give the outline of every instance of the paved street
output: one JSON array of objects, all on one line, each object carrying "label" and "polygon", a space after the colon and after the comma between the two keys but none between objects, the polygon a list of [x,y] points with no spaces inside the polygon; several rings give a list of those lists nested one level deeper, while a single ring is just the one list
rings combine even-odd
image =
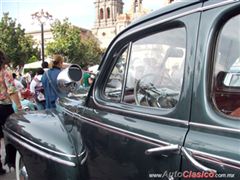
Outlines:
[{"label": "paved street", "polygon": [[[7,171],[8,172],[4,175],[0,176],[0,179],[3,180],[16,180],[15,176],[15,172],[14,169],[11,169],[11,173],[6,165],[5,167],[4,165],[4,167]],[[1,153],[2,162],[4,162],[5,154],[5,149],[3,148],[2,147],[4,147],[4,144],[3,139],[0,143],[1,143],[1,147],[2,148],[1,150],[0,154]]]}]

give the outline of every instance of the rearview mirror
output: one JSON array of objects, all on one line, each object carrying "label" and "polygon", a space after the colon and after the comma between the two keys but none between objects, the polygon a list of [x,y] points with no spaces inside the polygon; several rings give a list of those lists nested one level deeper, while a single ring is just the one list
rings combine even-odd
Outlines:
[{"label": "rearview mirror", "polygon": [[240,87],[240,73],[234,73],[228,72],[230,73],[227,73],[224,79],[223,84],[228,87]]}]

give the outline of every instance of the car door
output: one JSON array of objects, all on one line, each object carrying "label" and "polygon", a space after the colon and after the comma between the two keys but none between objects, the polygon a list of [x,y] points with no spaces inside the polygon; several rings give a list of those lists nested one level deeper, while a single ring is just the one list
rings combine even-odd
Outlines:
[{"label": "car door", "polygon": [[83,114],[76,117],[81,127],[81,133],[84,143],[88,149],[88,154],[87,163],[90,179],[118,180],[127,179],[149,179],[159,177],[166,179],[176,179],[174,173],[179,171],[181,158],[179,147],[183,145],[184,138],[188,129],[188,124],[190,113],[193,71],[195,55],[195,47],[197,36],[200,13],[192,10],[202,5],[200,3],[192,6],[187,6],[176,12],[158,17],[129,28],[119,35],[112,43],[105,54],[104,63],[101,67],[101,71],[91,91]]},{"label": "car door", "polygon": [[200,30],[197,57],[198,57],[195,68],[192,107],[190,129],[187,135],[184,147],[182,151],[184,155],[182,169],[185,178],[203,178],[208,179],[212,178],[233,179],[240,179],[240,172],[240,115],[239,111],[240,103],[239,99],[240,95],[239,77],[240,67],[239,61],[240,53],[240,5],[239,1],[209,1],[204,4],[204,12],[201,18]]}]

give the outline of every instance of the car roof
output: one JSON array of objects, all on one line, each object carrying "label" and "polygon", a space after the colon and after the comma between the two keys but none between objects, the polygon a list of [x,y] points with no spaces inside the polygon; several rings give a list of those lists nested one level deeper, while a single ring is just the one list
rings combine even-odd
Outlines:
[{"label": "car roof", "polygon": [[139,18],[135,20],[128,26],[129,28],[138,24],[157,17],[171,12],[178,9],[182,9],[182,8],[196,4],[207,1],[208,0],[177,0],[170,4],[152,12]]},{"label": "car roof", "polygon": [[[139,25],[149,21],[150,20],[154,19],[163,15],[166,14],[176,11],[179,9],[180,9],[191,6],[197,4],[202,3],[207,1],[209,0],[176,0],[172,3],[168,4],[168,5],[161,8],[146,15],[142,16],[139,18],[131,22],[124,30],[117,34],[114,38],[109,45],[109,47],[114,43],[116,39],[117,39],[123,34],[129,30]],[[219,0],[222,1],[224,0]]]}]

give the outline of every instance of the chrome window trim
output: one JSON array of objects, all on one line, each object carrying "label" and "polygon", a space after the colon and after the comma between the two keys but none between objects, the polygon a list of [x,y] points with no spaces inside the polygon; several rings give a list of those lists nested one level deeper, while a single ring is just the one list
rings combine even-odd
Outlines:
[{"label": "chrome window trim", "polygon": [[129,44],[128,42],[128,47],[127,51],[128,51],[127,57],[127,61],[125,65],[124,75],[123,79],[124,77],[123,81],[124,80],[123,82],[122,93],[120,101],[120,103],[124,103],[125,92],[126,82],[127,84],[127,79],[128,71],[127,71],[129,66],[130,60],[130,55],[132,52],[132,44],[133,44],[131,41]]},{"label": "chrome window trim", "polygon": [[86,151],[85,157],[81,160],[80,164],[82,165],[87,161],[88,155],[88,151]]},{"label": "chrome window trim", "polygon": [[[214,162],[218,164],[225,165],[233,168],[240,169],[240,161],[224,157],[208,153],[197,150],[192,149],[190,148],[186,148],[191,151],[194,157],[198,159],[202,159],[207,161]],[[217,160],[214,160],[215,159]]]},{"label": "chrome window trim", "polygon": [[175,19],[180,18],[184,16],[199,12],[201,12],[212,9],[223,6],[229,4],[235,3],[239,1],[240,0],[226,0],[215,4],[209,5],[202,7],[197,8],[180,14],[166,18],[163,20],[159,21],[155,23],[150,24],[132,31],[131,32],[126,34],[127,36],[135,33],[139,31],[140,30],[145,30],[157,25],[170,21]]},{"label": "chrome window trim", "polygon": [[76,156],[80,157],[86,153],[87,151],[85,147],[84,151],[83,151],[79,154]]},{"label": "chrome window trim", "polygon": [[70,111],[65,108],[63,108],[63,111],[68,114],[75,117],[77,119],[83,122],[93,125],[93,126],[101,128],[114,133],[122,135],[131,139],[132,139],[146,143],[157,146],[166,146],[171,144],[167,142],[152,138],[146,136],[122,129],[97,121],[91,119]]},{"label": "chrome window trim", "polygon": [[216,130],[223,131],[227,132],[240,133],[240,129],[229,128],[223,127],[212,125],[208,125],[200,123],[190,122],[189,125],[194,127],[198,127],[205,128],[211,130]]},{"label": "chrome window trim", "polygon": [[[144,113],[130,110],[122,109],[121,109],[114,107],[103,105],[99,103],[98,102],[93,95],[93,100],[94,102],[98,107],[110,110],[115,110],[123,112],[130,114],[137,115],[145,116],[146,117],[155,118],[161,121],[165,121],[169,122],[178,123],[185,126],[186,128],[188,125],[188,120],[181,120],[173,118],[166,117],[164,116],[149,114]],[[93,94],[95,94],[95,89],[93,89]],[[121,103],[116,103],[119,104],[123,104]],[[127,105],[129,104],[125,104],[123,105]],[[135,106],[133,107],[138,107],[136,106]]]},{"label": "chrome window trim", "polygon": [[202,7],[202,11],[203,11],[215,8],[225,5],[238,2],[240,0],[224,0],[226,1],[222,1],[222,2],[210,5],[209,5]]},{"label": "chrome window trim", "polygon": [[[221,2],[203,7],[196,8],[196,9],[185,12],[174,16],[172,16],[161,21],[159,21],[155,23],[150,24],[132,31],[126,34],[125,36],[131,35],[139,31],[140,30],[145,30],[152,27],[166,22],[191,14],[198,12],[201,12],[215,8],[228,4],[234,3],[240,1],[238,0],[227,0],[222,2]],[[95,92],[97,81],[96,82],[94,85],[93,91],[93,95],[92,95],[94,103],[99,107],[102,108],[104,108],[112,110],[119,110],[118,108],[112,107],[105,105],[103,105],[97,101],[95,96]],[[169,121],[170,122],[184,124],[182,125],[188,126],[188,120],[181,120],[172,118],[164,117],[164,118],[160,120],[167,121]],[[132,114],[143,115],[147,117],[158,118],[159,120],[159,116],[148,114],[141,113],[136,111],[130,111],[121,109],[120,111]],[[122,103],[117,103],[120,104]]]},{"label": "chrome window trim", "polygon": [[[15,132],[14,132],[10,129],[7,128],[7,132],[6,130],[4,131],[8,133],[9,136],[10,134],[10,133],[13,134],[23,140],[39,148],[39,149],[43,149],[49,152],[59,155],[64,156],[70,158],[74,158],[77,156],[75,155],[63,153],[61,153],[57,151],[52,150],[48,148],[47,148],[35,143],[36,142],[31,141],[28,139],[20,135]],[[12,138],[13,136],[11,135],[11,136]]]},{"label": "chrome window trim", "polygon": [[9,138],[13,140],[25,148],[43,157],[47,159],[49,159],[58,163],[69,166],[74,167],[77,165],[73,162],[67,161],[62,159],[58,157],[56,157],[40,150],[20,140],[12,135],[8,132],[5,131],[5,132]]}]

